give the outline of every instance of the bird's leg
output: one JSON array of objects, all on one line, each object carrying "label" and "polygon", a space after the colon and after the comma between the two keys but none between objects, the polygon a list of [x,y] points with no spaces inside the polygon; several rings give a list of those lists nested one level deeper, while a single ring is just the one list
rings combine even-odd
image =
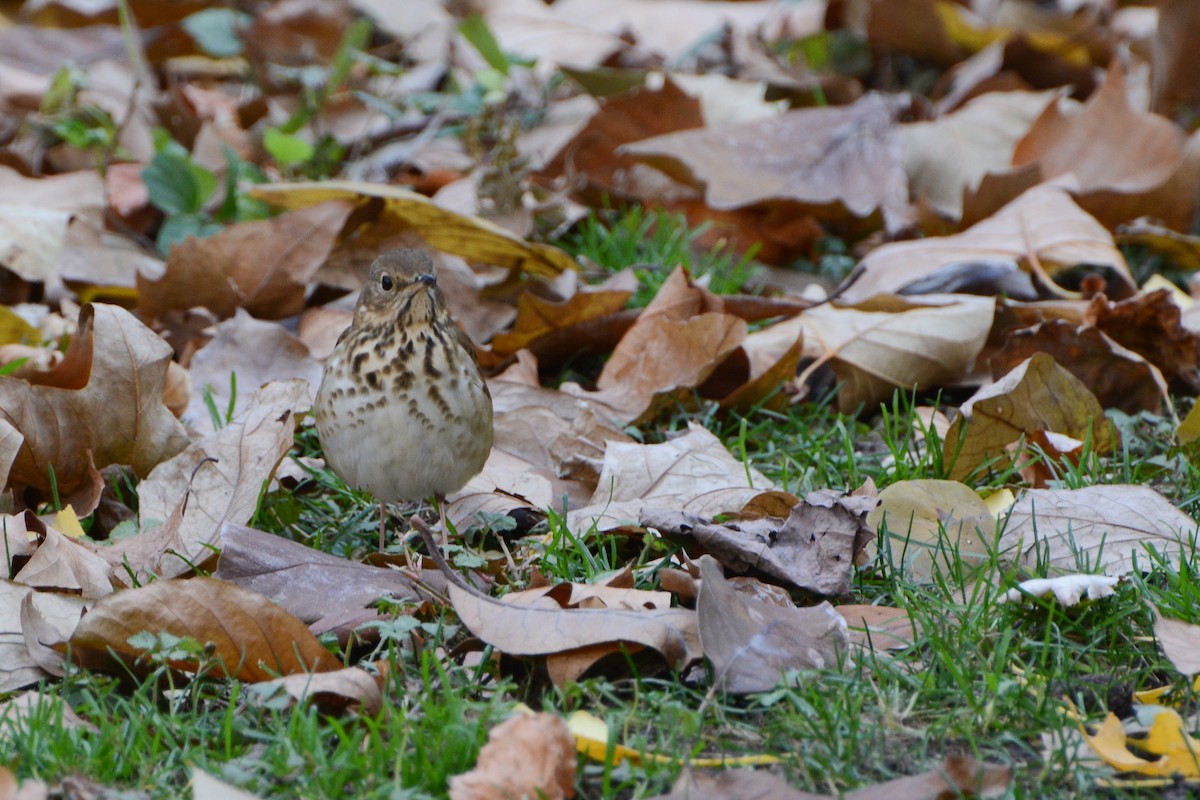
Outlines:
[{"label": "bird's leg", "polygon": [[386,504],[381,501],[379,505],[380,509],[380,522],[378,548],[380,553],[384,552],[385,547],[386,527]]},{"label": "bird's leg", "polygon": [[445,499],[440,495],[435,495],[435,501],[438,507],[441,530],[441,543],[444,547],[448,545],[449,530],[445,512]]}]

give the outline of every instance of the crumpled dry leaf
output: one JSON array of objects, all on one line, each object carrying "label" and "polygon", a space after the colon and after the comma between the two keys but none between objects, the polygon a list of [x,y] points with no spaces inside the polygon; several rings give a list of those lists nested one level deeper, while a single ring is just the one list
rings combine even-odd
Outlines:
[{"label": "crumpled dry leaf", "polygon": [[881,211],[888,230],[899,230],[908,218],[907,187],[903,169],[900,139],[895,124],[897,102],[872,93],[848,106],[796,110],[768,120],[660,135],[621,147],[619,151],[645,162],[688,184],[704,186],[707,205],[724,211],[762,203],[796,203],[807,213],[824,218],[866,217]]},{"label": "crumpled dry leaf", "polygon": [[919,582],[929,581],[940,563],[955,563],[960,560],[967,565],[977,564],[985,559],[996,529],[996,520],[978,494],[961,482],[945,480],[917,479],[897,481],[879,493],[879,504],[867,517],[867,524],[876,531],[886,523],[891,551],[891,564],[907,578]]},{"label": "crumpled dry leaf", "polygon": [[200,769],[192,766],[190,778],[191,796],[190,800],[260,800],[260,796],[251,793],[219,779]]},{"label": "crumpled dry leaf", "polygon": [[1029,490],[1024,493],[1013,508],[999,543],[1000,552],[1010,551],[1012,557],[1024,564],[1045,563],[1052,569],[1070,572],[1084,571],[1119,575],[1133,570],[1135,557],[1143,567],[1149,563],[1145,547],[1150,544],[1167,559],[1176,548],[1185,547],[1197,528],[1197,523],[1149,486],[1115,484],[1094,486],[1071,490]]},{"label": "crumpled dry leaf", "polygon": [[108,545],[90,545],[91,549],[113,565],[120,580],[133,580],[125,571],[129,569],[138,580],[144,580],[148,573],[168,578],[186,573],[213,556],[211,546],[217,545],[221,523],[243,524],[250,519],[258,503],[261,490],[293,443],[296,410],[308,404],[309,388],[303,381],[272,382],[258,390],[244,415],[159,466],[138,485],[140,533]]},{"label": "crumpled dry leaf", "polygon": [[185,310],[202,305],[223,319],[232,316],[239,307],[259,318],[281,319],[302,311],[307,284],[328,256],[352,205],[346,202],[328,202],[293,211],[270,219],[235,224],[212,236],[201,239],[192,237],[171,247],[165,275],[154,281],[138,276],[139,313],[151,321],[171,309]]},{"label": "crumpled dry leaf", "polygon": [[1076,325],[1065,320],[1057,319],[1039,323],[1032,327],[1006,331],[1003,348],[989,360],[993,374],[1005,374],[1038,352],[1048,354],[1092,391],[1103,408],[1117,408],[1131,415],[1146,410],[1159,414],[1169,401],[1169,389],[1159,369],[1140,355],[1120,345],[1096,327]]},{"label": "crumpled dry leaf", "polygon": [[576,763],[575,744],[567,727],[560,717],[547,713],[514,715],[493,728],[473,770],[451,778],[449,788],[451,800],[507,800],[518,797],[538,797],[544,800],[561,800],[575,796],[574,784]]},{"label": "crumpled dry leaf", "polygon": [[382,677],[372,674],[357,665],[347,668],[308,673],[296,673],[254,685],[254,697],[265,698],[272,696],[276,691],[282,691],[298,703],[310,702],[326,714],[341,713],[352,707],[365,716],[375,716],[383,706]]},{"label": "crumpled dry leaf", "polygon": [[847,622],[828,602],[809,608],[788,608],[768,603],[737,592],[727,583],[716,560],[705,557],[700,565],[702,581],[697,607],[701,641],[705,655],[712,663],[716,682],[727,691],[737,694],[764,692],[776,687],[789,671],[802,669],[823,669],[838,666],[848,647]]},{"label": "crumpled dry leaf", "polygon": [[1002,596],[1001,601],[1017,602],[1029,596],[1042,597],[1053,595],[1064,608],[1076,605],[1086,596],[1090,601],[1110,596],[1114,593],[1113,589],[1121,579],[1104,575],[1074,574],[1047,578],[1030,579],[1021,582]]},{"label": "crumpled dry leaf", "polygon": [[1040,184],[1026,191],[994,214],[956,235],[885,244],[870,252],[862,261],[865,273],[842,294],[842,303],[856,304],[876,295],[895,292],[949,264],[990,259],[1015,261],[1036,274],[1041,270],[1051,277],[1062,269],[1082,264],[1110,267],[1128,292],[1135,286],[1122,254],[1115,246],[1109,232],[1075,203],[1065,189],[1049,184]]},{"label": "crumpled dry leaf", "polygon": [[331,200],[349,201],[362,210],[376,210],[372,220],[362,220],[360,224],[382,226],[386,229],[412,228],[432,247],[467,259],[550,277],[564,270],[576,268],[574,260],[562,250],[546,244],[525,242],[509,232],[482,219],[463,216],[440,208],[424,195],[388,185],[348,181],[323,181],[314,183],[291,183],[254,186],[249,192],[250,196],[286,209],[305,208]]},{"label": "crumpled dry leaf", "polygon": [[1161,370],[1173,391],[1190,395],[1200,394],[1200,333],[1183,326],[1181,309],[1174,301],[1170,290],[1164,289],[1134,296],[1118,303],[1111,302],[1101,295],[1094,297],[1085,314],[1085,322],[1095,326],[1122,346],[1138,354]]},{"label": "crumpled dry leaf", "polygon": [[73,505],[79,514],[90,514],[99,500],[101,485],[99,469],[112,464],[127,464],[142,477],[163,460],[175,455],[187,446],[187,435],[161,400],[172,349],[123,308],[102,304],[87,305],[80,311],[79,328],[62,363],[52,370],[27,379],[0,376],[0,416],[25,438],[6,483],[19,499],[28,487],[49,498],[51,490],[49,469],[52,465],[61,503]]},{"label": "crumpled dry leaf", "polygon": [[943,304],[929,304],[937,298],[921,298],[927,302],[877,299],[876,303],[853,309],[827,305],[807,310],[789,324],[803,328],[806,354],[829,361],[839,380],[838,404],[841,411],[851,413],[862,407],[871,408],[891,396],[897,388],[910,392],[915,388],[939,386],[965,379],[970,373],[992,327],[995,305],[993,298],[954,296],[954,301]]},{"label": "crumpled dry leaf", "polygon": [[8,767],[0,766],[0,797],[4,800],[47,800],[50,794],[48,785],[44,781],[33,779],[20,782]]},{"label": "crumpled dry leaf", "polygon": [[694,541],[725,566],[737,573],[754,572],[785,586],[827,596],[838,596],[849,592],[855,559],[874,535],[866,522],[867,514],[876,504],[873,485],[868,484],[851,495],[828,490],[814,491],[792,508],[786,522],[767,518],[720,524],[712,523],[708,518],[680,511],[645,509],[638,523],[666,534]]},{"label": "crumpled dry leaf", "polygon": [[173,668],[189,672],[215,667],[220,673],[248,682],[269,681],[281,675],[319,671],[333,671],[342,667],[338,659],[326,650],[302,622],[262,596],[223,581],[201,577],[187,580],[161,579],[141,588],[122,590],[98,601],[82,620],[69,641],[70,657],[88,668],[107,671],[123,669],[113,661],[114,657],[130,665],[147,652],[128,640],[135,635],[143,632],[193,638],[204,647],[202,657],[167,660]]},{"label": "crumpled dry leaf", "polygon": [[1117,441],[1116,429],[1106,419],[1098,401],[1078,378],[1058,365],[1050,355],[1040,352],[1023,362],[997,381],[981,389],[961,407],[961,415],[955,419],[944,440],[943,459],[950,466],[949,478],[961,481],[988,460],[997,457],[1011,461],[1016,455],[1009,452],[1011,445],[1042,432],[1061,434],[1080,441],[1091,440],[1093,452],[1104,453],[1111,451]]},{"label": "crumpled dry leaf", "polygon": [[604,452],[603,465],[593,496],[586,506],[568,511],[568,526],[575,531],[587,530],[594,525],[603,530],[627,524],[636,524],[644,508],[671,508],[711,518],[717,514],[739,511],[755,497],[774,488],[773,483],[753,468],[735,459],[716,436],[698,424],[690,421],[687,433],[665,442],[653,445],[608,441]]},{"label": "crumpled dry leaf", "polygon": [[501,652],[517,656],[538,656],[601,648],[584,654],[588,666],[617,644],[635,652],[645,646],[657,652],[669,667],[680,669],[699,657],[698,637],[695,612],[684,608],[637,612],[618,609],[562,609],[515,605],[491,598],[468,585],[445,561],[428,531],[419,528],[429,550],[449,582],[448,594],[458,616],[472,633]]},{"label": "crumpled dry leaf", "polygon": [[[398,570],[374,567],[324,553],[308,546],[237,524],[226,522],[220,526],[218,545],[222,551],[212,576],[265,596],[319,632],[328,629],[322,621],[328,619],[345,619],[357,611],[363,621],[379,618],[378,613],[368,607],[383,597],[418,602],[426,598],[407,574]],[[440,572],[433,570],[422,570],[420,581],[435,591],[444,592],[445,582]]]}]

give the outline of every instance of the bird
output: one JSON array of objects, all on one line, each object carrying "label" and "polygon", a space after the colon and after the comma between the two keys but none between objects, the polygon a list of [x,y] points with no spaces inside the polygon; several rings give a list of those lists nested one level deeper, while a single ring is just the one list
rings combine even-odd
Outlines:
[{"label": "bird", "polygon": [[444,498],[462,487],[482,470],[493,445],[493,408],[489,389],[480,372],[474,344],[448,313],[431,257],[417,249],[398,249],[382,254],[374,261],[355,307],[352,322],[339,338],[323,369],[313,408],[318,439],[328,466],[348,485],[371,494],[380,504],[379,550],[385,549],[386,504],[434,498],[438,509],[444,545],[448,538]]}]

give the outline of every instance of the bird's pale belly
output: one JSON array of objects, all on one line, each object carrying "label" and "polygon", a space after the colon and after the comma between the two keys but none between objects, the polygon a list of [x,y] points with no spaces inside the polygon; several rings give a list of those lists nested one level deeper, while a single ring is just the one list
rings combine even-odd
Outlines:
[{"label": "bird's pale belly", "polygon": [[473,390],[439,394],[440,403],[420,384],[398,396],[394,394],[382,401],[382,393],[373,401],[360,396],[361,403],[348,412],[318,418],[318,432],[328,463],[348,484],[371,493],[381,501],[394,502],[446,495],[458,490],[483,467],[492,446],[491,404],[479,376],[462,373],[457,378]]}]

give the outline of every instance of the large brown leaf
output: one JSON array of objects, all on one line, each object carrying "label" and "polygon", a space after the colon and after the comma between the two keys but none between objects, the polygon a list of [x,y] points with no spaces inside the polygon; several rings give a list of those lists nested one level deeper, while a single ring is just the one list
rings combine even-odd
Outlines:
[{"label": "large brown leaf", "polygon": [[270,383],[258,391],[243,416],[156,468],[138,487],[140,533],[107,546],[94,545],[90,548],[111,563],[122,581],[145,580],[148,574],[169,577],[185,574],[211,557],[223,523],[245,524],[256,509],[262,489],[293,443],[296,408],[303,408],[308,401],[308,386],[300,380]]},{"label": "large brown leaf", "polygon": [[1133,110],[1126,95],[1124,74],[1120,59],[1113,60],[1104,83],[1081,110],[1071,113],[1063,111],[1061,104],[1051,104],[1016,147],[1012,159],[1015,167],[1037,164],[1046,179],[1070,173],[1079,184],[1076,193],[1081,206],[1110,227],[1145,214],[1163,220],[1172,228],[1185,231],[1191,223],[1200,181],[1193,155],[1185,146],[1186,136],[1180,128],[1158,115]]},{"label": "large brown leaf", "polygon": [[[336,657],[326,650],[301,621],[256,593],[208,577],[185,580],[160,580],[142,588],[119,591],[97,602],[84,618],[70,639],[71,657],[91,669],[120,669],[113,656],[129,663],[147,652],[129,641],[136,633],[165,634],[194,639],[205,647],[204,662],[239,680],[256,682],[301,672],[337,670],[342,666]],[[194,672],[201,666],[197,659],[171,659],[169,663],[176,668]]]},{"label": "large brown leaf", "polygon": [[724,578],[721,568],[714,559],[706,558],[701,563],[702,584],[697,605],[701,641],[705,655],[712,663],[717,683],[730,692],[740,694],[769,691],[777,686],[789,671],[803,669],[834,669],[849,646],[847,621],[827,602],[811,608],[790,608],[769,603],[735,591]]},{"label": "large brown leaf", "polygon": [[1152,564],[1146,548],[1152,546],[1172,564],[1177,554],[1190,552],[1196,541],[1198,524],[1151,487],[1131,485],[1102,485],[1073,490],[1030,490],[1024,493],[1013,508],[1000,540],[1000,548],[1025,565],[1045,563],[1052,569],[1063,572],[1101,572],[1116,576],[1131,571],[1136,561],[1140,569],[1146,569]]},{"label": "large brown leaf", "polygon": [[1017,261],[1025,270],[1052,276],[1063,269],[1082,264],[1111,267],[1128,290],[1135,285],[1123,258],[1107,229],[1077,206],[1064,189],[1048,184],[1042,184],[1029,189],[992,216],[955,235],[886,244],[874,250],[863,259],[865,273],[842,294],[842,302],[854,304],[879,294],[896,292],[950,264],[997,260]]},{"label": "large brown leaf", "polygon": [[839,408],[848,414],[861,407],[872,408],[893,395],[895,389],[931,388],[959,381],[969,376],[992,328],[995,304],[993,299],[963,296],[941,305],[913,303],[900,299],[853,308],[825,305],[808,310],[786,325],[798,325],[804,332],[806,353],[830,363],[840,382],[838,398]]},{"label": "large brown leaf", "polygon": [[144,318],[152,320],[171,309],[185,310],[202,305],[223,319],[232,316],[239,307],[259,318],[280,319],[301,312],[307,284],[327,257],[352,206],[345,202],[332,201],[286,213],[272,219],[236,224],[213,236],[201,239],[193,237],[172,246],[165,275],[156,281],[138,276],[139,310]]},{"label": "large brown leaf", "polygon": [[1109,453],[1118,439],[1116,432],[1096,398],[1079,379],[1057,364],[1050,355],[1038,352],[995,382],[979,390],[963,407],[944,438],[943,457],[952,480],[962,480],[991,458],[998,459],[1002,468],[1019,456],[1010,450],[1017,443],[1041,433],[1059,434],[1082,442],[1090,439],[1093,453]]},{"label": "large brown leaf", "polygon": [[24,491],[32,489],[37,497],[50,498],[52,467],[59,497],[82,515],[92,512],[98,502],[101,484],[98,470],[111,464],[129,465],[143,477],[157,464],[183,450],[188,440],[183,428],[161,400],[172,349],[124,309],[100,304],[83,307],[78,330],[63,362],[53,370],[25,380],[0,376],[0,416],[25,438],[8,476],[6,485],[22,500]]},{"label": "large brown leaf", "polygon": [[828,218],[865,217],[880,211],[889,230],[904,226],[907,216],[907,187],[903,169],[900,140],[895,127],[896,104],[878,95],[870,95],[850,106],[792,111],[770,120],[667,134],[624,146],[620,151],[640,159],[689,184],[704,186],[706,202],[715,209],[734,209],[761,203],[788,201],[802,205],[810,213]]}]

